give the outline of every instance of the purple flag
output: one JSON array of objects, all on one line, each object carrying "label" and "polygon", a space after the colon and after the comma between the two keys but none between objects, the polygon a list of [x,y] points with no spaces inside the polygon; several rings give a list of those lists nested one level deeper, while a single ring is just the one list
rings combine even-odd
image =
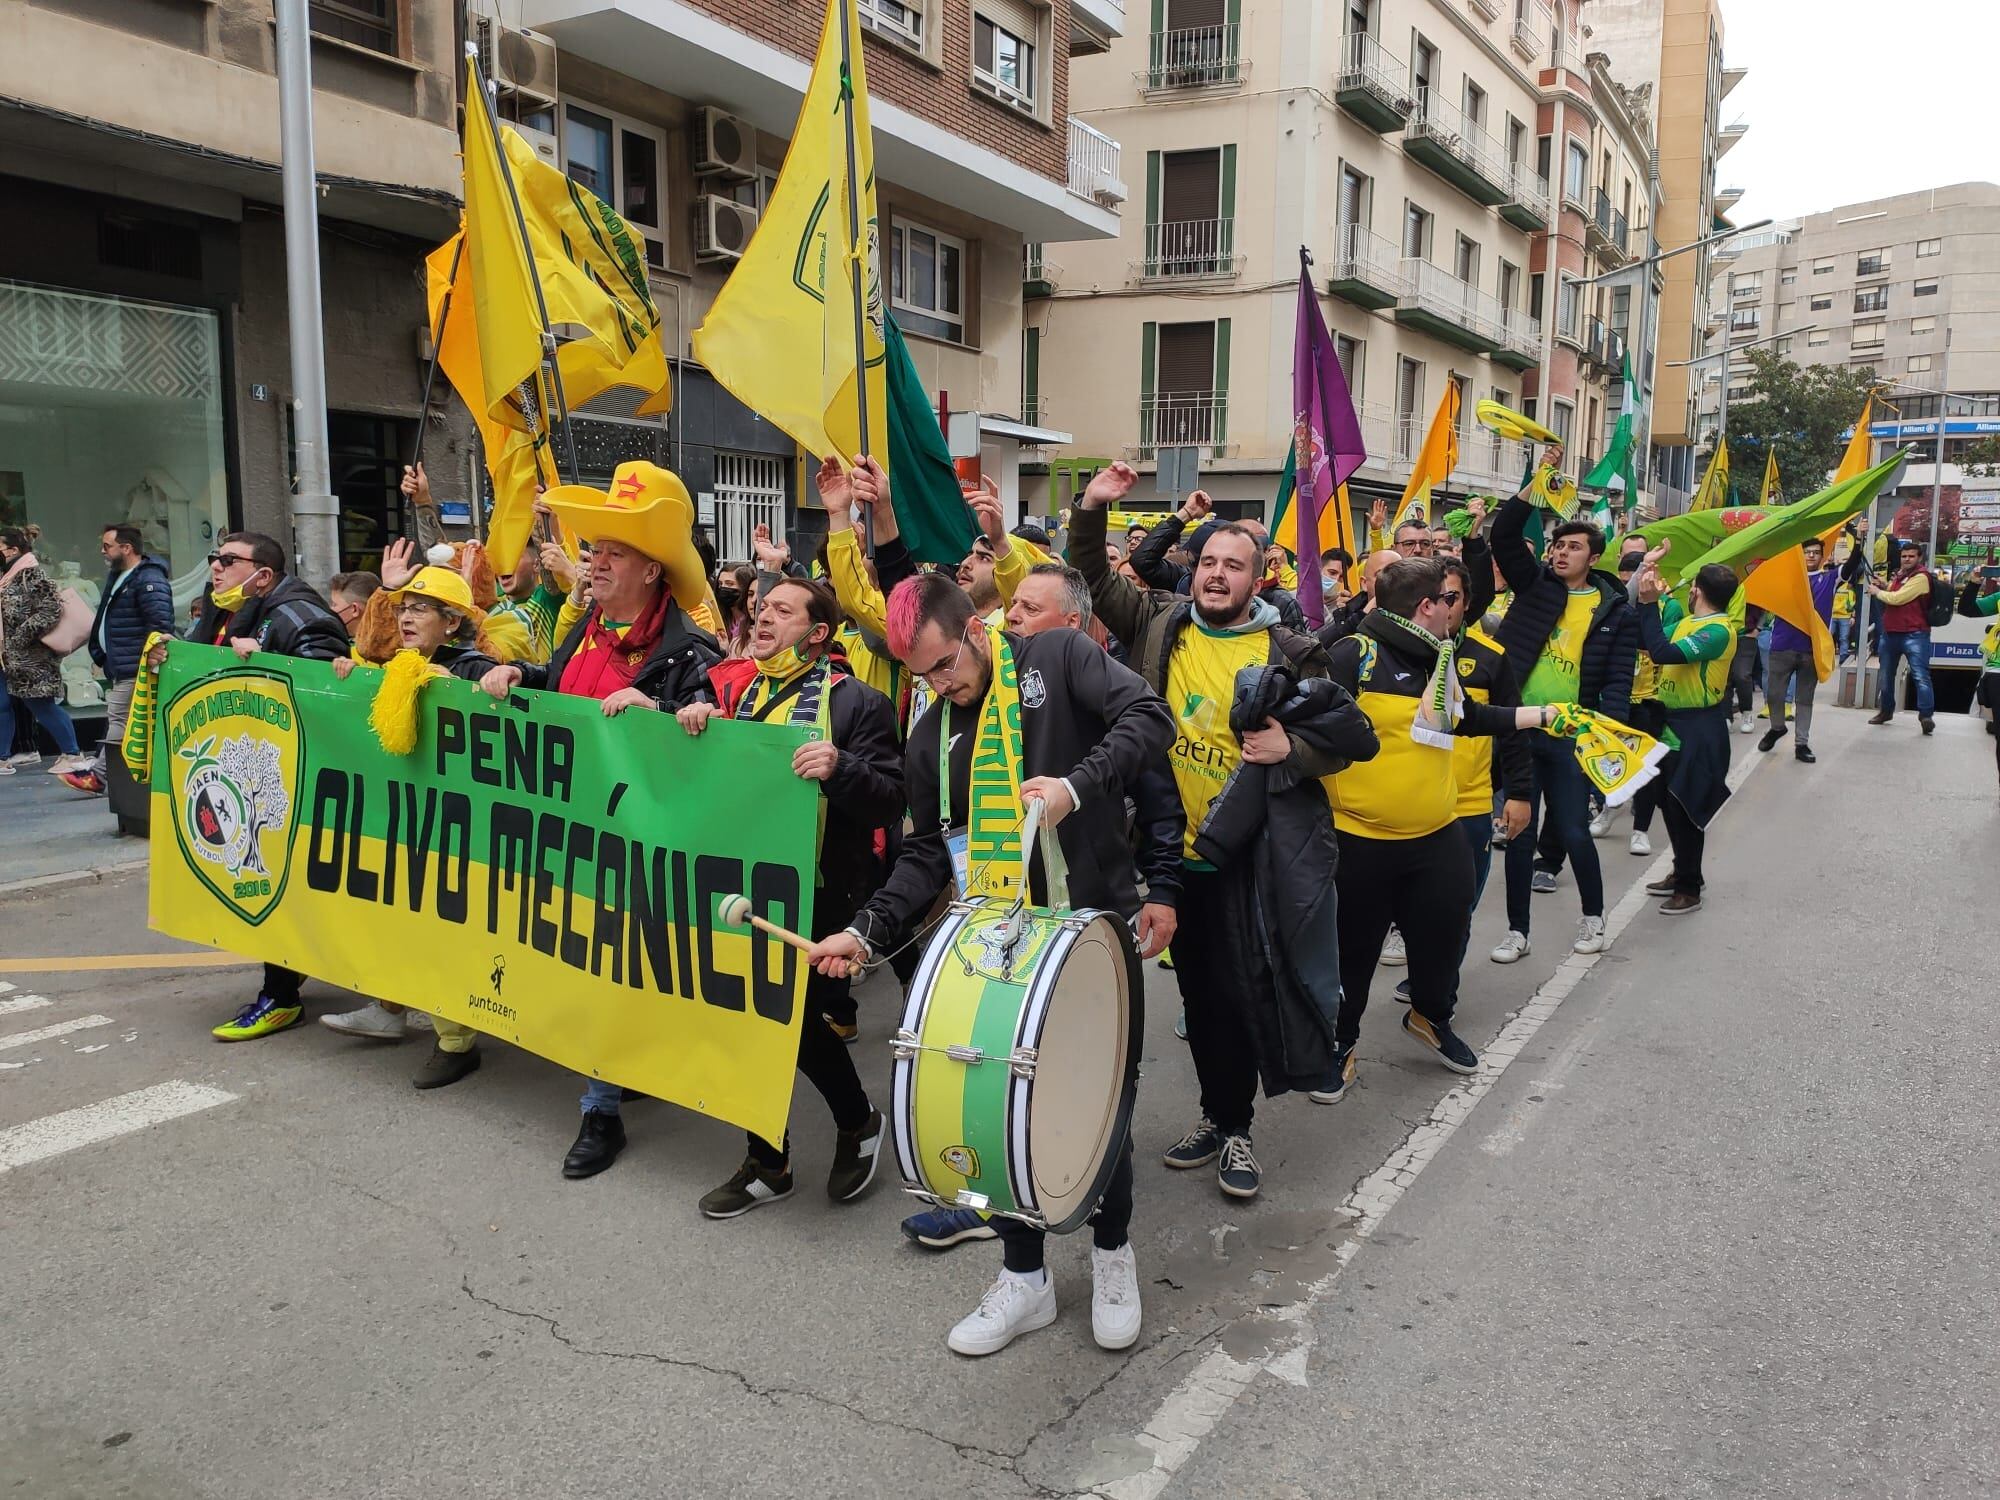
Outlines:
[{"label": "purple flag", "polygon": [[1295,511],[1299,582],[1298,595],[1304,617],[1315,629],[1324,622],[1324,605],[1319,557],[1320,519],[1336,493],[1367,458],[1351,395],[1311,281],[1311,254],[1302,245],[1294,362],[1294,460],[1296,487]]}]

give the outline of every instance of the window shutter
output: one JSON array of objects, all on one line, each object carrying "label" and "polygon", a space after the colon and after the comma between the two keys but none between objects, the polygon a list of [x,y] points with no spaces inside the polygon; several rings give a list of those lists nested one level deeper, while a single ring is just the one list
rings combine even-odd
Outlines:
[{"label": "window shutter", "polygon": [[1177,31],[1222,25],[1226,16],[1225,0],[1170,0],[1171,17],[1168,29]]},{"label": "window shutter", "polygon": [[1214,388],[1216,399],[1213,426],[1213,441],[1219,445],[1226,441],[1226,398],[1229,382],[1231,319],[1223,318],[1215,323]]},{"label": "window shutter", "polygon": [[1142,365],[1140,375],[1142,407],[1149,407],[1155,391],[1155,379],[1158,324],[1152,320],[1142,323]]},{"label": "window shutter", "polygon": [[1028,326],[1024,334],[1023,369],[1023,417],[1030,421],[1039,421],[1038,402],[1040,329]]},{"label": "window shutter", "polygon": [[1214,389],[1217,325],[1210,322],[1165,324],[1158,329],[1158,392],[1162,395],[1191,395],[1207,393]]},{"label": "window shutter", "polygon": [[1209,221],[1222,216],[1219,210],[1224,172],[1223,153],[1209,149],[1168,153],[1163,159],[1162,168],[1159,222],[1170,223]]},{"label": "window shutter", "polygon": [[1361,223],[1362,178],[1360,174],[1351,166],[1343,166],[1342,171],[1338,211],[1338,223],[1342,226]]},{"label": "window shutter", "polygon": [[1160,223],[1160,204],[1162,169],[1162,153],[1157,150],[1148,150],[1146,162],[1146,224],[1150,226]]},{"label": "window shutter", "polygon": [[1219,209],[1218,218],[1222,221],[1219,233],[1219,248],[1224,257],[1233,255],[1233,222],[1236,192],[1237,148],[1235,144],[1226,144],[1220,150],[1220,180],[1218,196]]}]

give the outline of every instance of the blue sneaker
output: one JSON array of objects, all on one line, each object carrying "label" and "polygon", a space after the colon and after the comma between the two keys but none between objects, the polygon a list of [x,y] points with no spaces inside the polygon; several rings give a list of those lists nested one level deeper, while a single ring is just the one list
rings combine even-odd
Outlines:
[{"label": "blue sneaker", "polygon": [[1327,1088],[1308,1091],[1308,1097],[1312,1102],[1320,1104],[1334,1104],[1342,1099],[1355,1076],[1354,1043],[1342,1046],[1337,1043],[1333,1061],[1331,1085]]},{"label": "blue sneaker", "polygon": [[901,1230],[906,1238],[927,1249],[944,1250],[968,1241],[997,1238],[997,1233],[988,1219],[973,1209],[930,1209],[911,1216],[902,1221]]},{"label": "blue sneaker", "polygon": [[1419,1043],[1432,1051],[1444,1066],[1459,1074],[1472,1074],[1478,1070],[1479,1057],[1448,1025],[1434,1022],[1413,1010],[1403,1013],[1402,1029]]}]

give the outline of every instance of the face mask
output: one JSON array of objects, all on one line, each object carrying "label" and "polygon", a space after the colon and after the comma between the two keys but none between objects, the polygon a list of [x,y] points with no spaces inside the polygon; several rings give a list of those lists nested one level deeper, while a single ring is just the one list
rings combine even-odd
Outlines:
[{"label": "face mask", "polygon": [[795,644],[781,649],[767,658],[755,659],[755,666],[760,675],[780,681],[787,680],[808,667],[813,660]]},{"label": "face mask", "polygon": [[224,612],[233,613],[242,607],[249,597],[246,591],[247,579],[244,584],[237,585],[226,589],[212,590],[211,597],[216,606]]}]

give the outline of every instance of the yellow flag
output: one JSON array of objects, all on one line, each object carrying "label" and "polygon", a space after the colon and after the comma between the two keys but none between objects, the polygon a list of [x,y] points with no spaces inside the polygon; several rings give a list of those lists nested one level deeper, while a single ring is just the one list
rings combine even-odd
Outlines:
[{"label": "yellow flag", "polygon": [[474,61],[468,57],[463,170],[465,252],[463,269],[470,275],[471,309],[479,354],[480,385],[459,391],[471,406],[508,425],[531,426],[536,419],[524,412],[518,388],[534,376],[543,356],[542,327],[528,256],[514,212],[497,142],[483,106],[484,86]]},{"label": "yellow flag", "polygon": [[1760,503],[1765,506],[1774,506],[1782,503],[1780,481],[1774,449],[1767,449],[1767,458],[1760,499]]},{"label": "yellow flag", "polygon": [[[1863,411],[1857,421],[1842,459],[1834,475],[1834,485],[1855,477],[1871,468],[1872,436],[1872,392],[1864,401]],[[1821,537],[1826,556],[1835,557],[1835,549],[1842,527],[1836,525]]]},{"label": "yellow flag", "polygon": [[1729,461],[1726,441],[1718,436],[1716,450],[1689,507],[1690,511],[1722,508],[1728,504],[1729,479]]},{"label": "yellow flag", "polygon": [[[694,354],[733,395],[785,431],[810,454],[853,460],[862,450],[856,372],[865,364],[869,428],[866,449],[886,465],[888,450],[879,237],[862,39],[854,0],[829,0],[819,49],[784,164],[752,242],[693,336]],[[855,350],[854,272],[862,274],[863,348]],[[843,83],[843,10],[851,85]],[[853,135],[854,166],[849,177],[849,130]],[[859,229],[859,257],[849,248]],[[859,213],[848,212],[851,189]],[[820,351],[817,369],[810,351]]]},{"label": "yellow flag", "polygon": [[1457,380],[1446,379],[1441,399],[1404,491],[1397,514],[1399,519],[1407,518],[1413,511],[1428,525],[1431,518],[1430,495],[1432,488],[1446,484],[1456,465],[1459,450],[1458,431],[1461,397]]},{"label": "yellow flag", "polygon": [[1830,631],[1814,606],[1809,577],[1804,563],[1802,547],[1795,546],[1779,556],[1763,561],[1750,571],[1742,591],[1747,603],[1755,605],[1800,630],[1812,641],[1817,680],[1826,681],[1833,671],[1835,650]]}]

